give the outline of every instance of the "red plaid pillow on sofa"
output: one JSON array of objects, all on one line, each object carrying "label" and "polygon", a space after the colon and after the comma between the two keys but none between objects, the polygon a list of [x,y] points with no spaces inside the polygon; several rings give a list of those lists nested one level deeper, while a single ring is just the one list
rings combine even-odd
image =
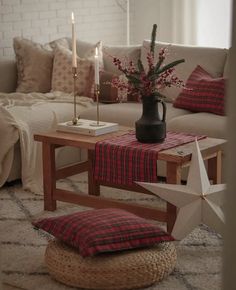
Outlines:
[{"label": "red plaid pillow on sofa", "polygon": [[85,257],[100,253],[118,251],[128,249],[139,248],[149,246],[166,241],[173,241],[172,237],[156,225],[153,224],[142,218],[123,210],[114,208],[110,208],[106,209],[101,209],[84,211],[58,217],[46,218],[32,223],[34,226],[47,232],[59,239],[72,246],[79,249],[80,254]]},{"label": "red plaid pillow on sofa", "polygon": [[197,66],[188,79],[186,83],[186,88],[184,88],[180,94],[173,103],[173,107],[186,109],[195,112],[208,112],[220,115],[225,115],[225,78],[214,78],[200,66]]}]

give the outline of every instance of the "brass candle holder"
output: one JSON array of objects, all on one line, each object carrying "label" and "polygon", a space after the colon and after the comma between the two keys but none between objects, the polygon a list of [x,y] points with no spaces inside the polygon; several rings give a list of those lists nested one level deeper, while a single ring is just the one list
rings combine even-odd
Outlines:
[{"label": "brass candle holder", "polygon": [[77,67],[72,67],[73,84],[73,92],[74,102],[73,100],[74,106],[74,114],[72,119],[72,123],[73,125],[77,125],[78,121],[78,119],[76,109],[76,80],[78,75],[77,74]]},{"label": "brass candle holder", "polygon": [[94,93],[96,101],[97,111],[97,118],[96,122],[91,123],[90,126],[99,127],[103,126],[106,124],[104,123],[100,123],[99,108],[99,100],[100,88],[99,84],[95,84]]}]

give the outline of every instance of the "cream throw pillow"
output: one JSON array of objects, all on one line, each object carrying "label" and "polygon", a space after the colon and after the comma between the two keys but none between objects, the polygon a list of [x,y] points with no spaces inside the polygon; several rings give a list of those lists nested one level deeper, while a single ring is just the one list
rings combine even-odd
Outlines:
[{"label": "cream throw pillow", "polygon": [[[67,93],[72,93],[73,91],[72,63],[72,53],[70,50],[60,46],[57,46],[54,50],[54,57],[52,79],[52,91],[61,91]],[[93,81],[94,77],[93,68],[93,61],[89,59],[85,59],[77,57],[77,72],[78,76],[76,80],[76,94],[83,96],[91,97],[91,88]]]},{"label": "cream throw pillow", "polygon": [[17,67],[18,75],[17,87],[16,91],[24,93],[34,92],[38,92],[45,93],[50,91],[51,87],[51,79],[53,60],[53,52],[46,49],[43,45],[35,43],[31,41],[26,39],[22,39],[17,37],[13,41],[13,46],[15,51]]},{"label": "cream throw pillow", "polygon": [[103,50],[102,41],[100,41],[96,43],[95,44],[79,40],[77,40],[77,53],[80,58],[85,58],[87,59],[94,60],[95,50],[97,46],[98,50],[98,55],[100,70],[104,70],[103,54]]}]

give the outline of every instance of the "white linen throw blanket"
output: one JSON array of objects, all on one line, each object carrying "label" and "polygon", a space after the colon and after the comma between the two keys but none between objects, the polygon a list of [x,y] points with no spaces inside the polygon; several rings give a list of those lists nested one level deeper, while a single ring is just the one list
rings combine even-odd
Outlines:
[{"label": "white linen throw blanket", "polygon": [[[0,93],[0,186],[2,186],[6,181],[12,166],[14,154],[14,145],[19,139],[21,151],[21,176],[24,189],[37,193],[42,193],[42,160],[41,143],[34,141],[33,134],[43,132],[54,129],[58,122],[64,122],[70,120],[73,115],[73,96],[60,92],[54,92],[45,94],[37,93],[24,94],[20,93]],[[78,114],[83,110],[93,105],[93,100],[86,97],[77,97],[77,110]]]}]

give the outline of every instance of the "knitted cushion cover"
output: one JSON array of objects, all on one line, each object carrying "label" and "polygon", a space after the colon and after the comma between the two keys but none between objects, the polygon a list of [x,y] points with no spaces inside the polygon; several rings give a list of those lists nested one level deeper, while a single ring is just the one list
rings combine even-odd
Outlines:
[{"label": "knitted cushion cover", "polygon": [[173,103],[173,107],[186,109],[195,112],[207,112],[216,114],[221,115],[225,115],[225,78],[214,78],[200,66],[198,65],[192,73],[188,79],[186,83],[186,87],[182,91]]},{"label": "knitted cushion cover", "polygon": [[[71,63],[72,53],[70,50],[61,46],[57,46],[54,50],[54,57],[52,75],[52,91],[59,91],[67,93],[73,93],[73,83]],[[78,95],[81,96],[94,97],[91,93],[91,87],[93,83],[94,77],[93,68],[93,64],[92,60],[88,59],[84,59],[77,56],[77,63],[78,67],[77,68],[78,77],[76,79],[76,84],[75,88]]]},{"label": "knitted cushion cover", "polygon": [[95,209],[52,218],[46,218],[32,223],[35,227],[43,230],[69,245],[79,249],[79,253],[84,257],[94,255],[100,253],[118,251],[127,249],[140,248],[154,245],[161,242],[168,241],[173,241],[173,237],[168,234],[158,226],[142,218],[123,210],[114,208],[108,208],[104,209]]}]

